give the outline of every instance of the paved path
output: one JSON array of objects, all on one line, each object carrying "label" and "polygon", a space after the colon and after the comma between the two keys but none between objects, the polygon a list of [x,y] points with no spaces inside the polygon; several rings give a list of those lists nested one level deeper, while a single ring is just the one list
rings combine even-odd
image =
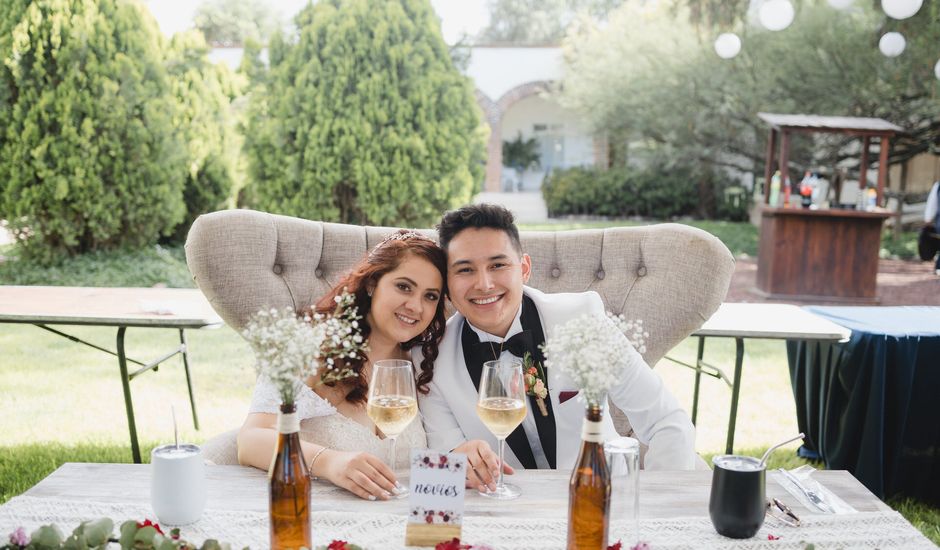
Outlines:
[{"label": "paved path", "polygon": [[546,205],[539,190],[535,192],[518,192],[514,193],[506,192],[484,192],[477,195],[473,198],[473,203],[492,203],[504,206],[514,213],[516,223],[541,223],[549,221]]},{"label": "paved path", "polygon": [[[919,262],[899,260],[883,260],[879,260],[879,272],[877,278],[877,294],[881,301],[876,305],[887,306],[916,305],[940,306],[940,278],[934,272],[933,262]],[[789,303],[800,305],[809,305],[802,302],[783,302],[775,300],[767,300],[753,291],[756,284],[757,262],[756,258],[738,258],[736,262],[736,266],[731,285],[725,301],[732,302],[766,302]],[[838,303],[813,302],[814,305],[847,305]]]}]

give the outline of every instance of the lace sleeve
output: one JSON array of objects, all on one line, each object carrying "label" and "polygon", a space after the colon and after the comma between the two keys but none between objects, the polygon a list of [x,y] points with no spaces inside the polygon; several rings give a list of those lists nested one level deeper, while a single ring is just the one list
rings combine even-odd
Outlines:
[{"label": "lace sleeve", "polygon": [[[297,412],[299,420],[303,420],[315,417],[332,415],[337,412],[334,406],[314,392],[307,385],[301,385],[298,392],[297,401]],[[259,377],[256,383],[248,413],[261,413],[278,414],[281,399],[277,388],[267,380]]]}]

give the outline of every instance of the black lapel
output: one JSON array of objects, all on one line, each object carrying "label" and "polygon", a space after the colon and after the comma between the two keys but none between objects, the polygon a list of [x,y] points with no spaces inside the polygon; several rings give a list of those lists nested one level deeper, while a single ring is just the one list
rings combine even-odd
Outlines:
[{"label": "black lapel", "polygon": [[[548,416],[543,416],[538,408],[535,396],[529,396],[529,405],[533,412],[533,416],[536,422],[539,438],[547,461],[552,469],[556,469],[556,427],[550,395],[543,400],[548,412]],[[530,331],[534,347],[531,351],[534,360],[542,366],[542,371],[545,377],[544,382],[548,390],[548,376],[541,347],[545,341],[544,332],[541,325],[538,310],[531,298],[523,294],[523,301],[521,317],[522,329]]]},{"label": "black lapel", "polygon": [[[492,357],[486,358],[475,355],[472,350],[478,349],[479,339],[475,332],[470,327],[465,318],[461,331],[461,341],[463,355],[466,367],[475,387],[478,393],[482,374],[482,366],[485,361],[495,359]],[[536,469],[537,467],[533,454],[523,427],[520,425],[507,437],[506,441],[525,469]],[[550,463],[554,462],[554,446],[552,452],[553,459]],[[540,434],[541,438],[541,429],[539,429]]]}]

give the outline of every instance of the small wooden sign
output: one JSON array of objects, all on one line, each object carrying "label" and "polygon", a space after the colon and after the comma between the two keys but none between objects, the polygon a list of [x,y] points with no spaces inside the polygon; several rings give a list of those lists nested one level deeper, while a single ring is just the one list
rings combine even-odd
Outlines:
[{"label": "small wooden sign", "polygon": [[431,546],[460,537],[464,508],[466,468],[466,455],[459,453],[440,453],[433,451],[415,449],[411,455],[409,511],[405,543],[409,546]]}]

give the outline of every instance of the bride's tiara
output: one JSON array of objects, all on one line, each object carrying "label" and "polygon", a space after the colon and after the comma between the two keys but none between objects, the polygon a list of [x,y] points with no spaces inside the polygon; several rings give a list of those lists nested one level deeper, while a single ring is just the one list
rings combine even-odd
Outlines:
[{"label": "bride's tiara", "polygon": [[371,250],[370,256],[387,243],[391,241],[403,241],[411,239],[418,239],[427,241],[436,244],[434,240],[429,237],[414,230],[400,230],[388,235]]}]

